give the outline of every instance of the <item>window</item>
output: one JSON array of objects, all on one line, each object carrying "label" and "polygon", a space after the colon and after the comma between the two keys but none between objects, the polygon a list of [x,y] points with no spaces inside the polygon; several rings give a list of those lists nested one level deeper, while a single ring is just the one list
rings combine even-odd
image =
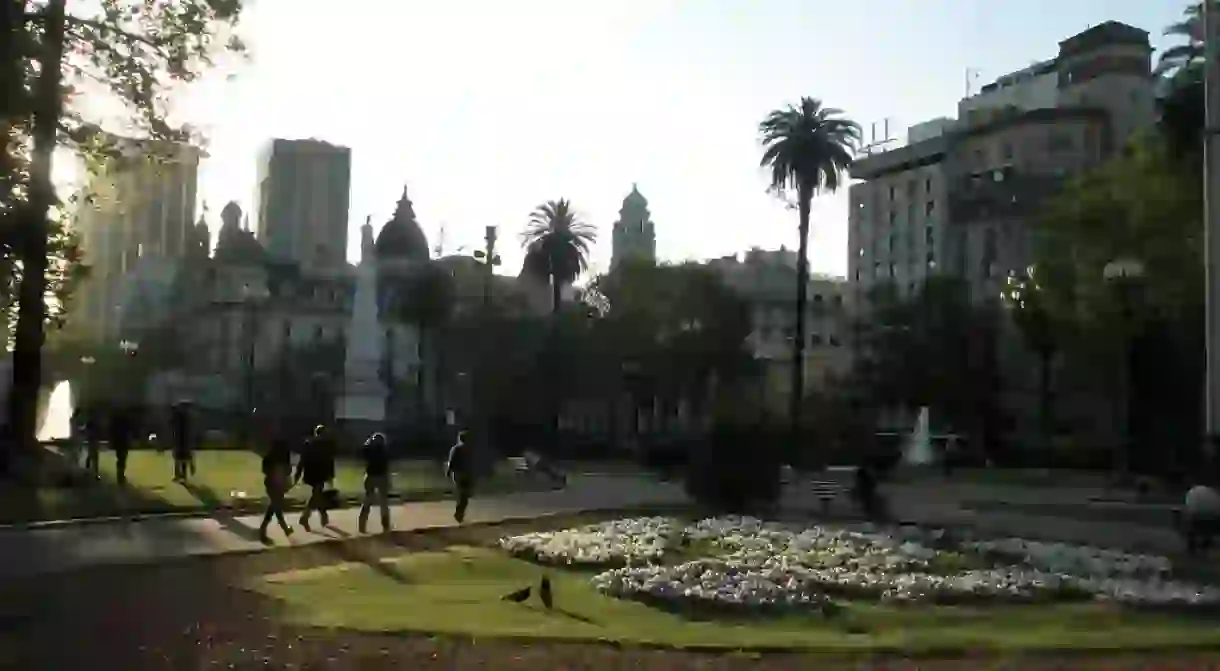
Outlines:
[{"label": "window", "polygon": [[841,342],[837,335],[832,334],[828,338],[829,344],[833,347],[837,347],[841,345]]},{"label": "window", "polygon": [[888,251],[893,254],[895,247],[895,235],[891,233],[888,237]]},{"label": "window", "polygon": [[925,191],[929,194],[932,190],[932,182],[931,178],[925,178]]},{"label": "window", "polygon": [[822,344],[822,336],[817,333],[811,333],[809,338],[811,346],[818,346]]},{"label": "window", "polygon": [[837,308],[843,305],[843,295],[836,295],[833,299],[833,303]]},{"label": "window", "polygon": [[918,184],[916,180],[913,179],[908,182],[907,189],[908,193],[908,197],[914,198],[916,193]]},{"label": "window", "polygon": [[925,216],[930,216],[933,214],[935,207],[935,201],[929,199],[925,204]]},{"label": "window", "polygon": [[856,269],[854,273],[854,281],[859,282],[861,278],[860,275],[860,270]]},{"label": "window", "polygon": [[931,225],[925,228],[925,242],[928,246],[934,244],[935,238],[934,228]]},{"label": "window", "polygon": [[896,277],[896,267],[894,263],[890,263],[888,269],[888,273],[890,278]]},{"label": "window", "polygon": [[892,201],[894,200],[895,192],[895,190],[893,186],[888,187],[888,192],[889,200]]},{"label": "window", "polygon": [[896,212],[891,210],[889,213],[889,223],[891,226],[895,225],[896,221]]}]

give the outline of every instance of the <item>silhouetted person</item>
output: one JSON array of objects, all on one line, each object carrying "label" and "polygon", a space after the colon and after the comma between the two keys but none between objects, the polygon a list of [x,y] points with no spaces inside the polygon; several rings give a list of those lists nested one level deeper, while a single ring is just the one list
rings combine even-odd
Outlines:
[{"label": "silhouetted person", "polygon": [[865,516],[869,519],[876,519],[881,513],[879,500],[876,492],[877,486],[876,477],[870,464],[866,463],[856,468],[855,481],[855,494]]},{"label": "silhouetted person", "polygon": [[334,444],[325,426],[319,424],[314,430],[312,437],[305,443],[301,458],[298,463],[294,481],[302,481],[310,487],[311,493],[300,519],[300,526],[310,531],[309,519],[314,510],[318,510],[323,526],[329,526],[329,517],[324,494],[326,484],[334,478],[335,470],[334,458],[335,454]]},{"label": "silhouetted person", "polygon": [[85,444],[85,470],[95,479],[100,478],[100,465],[99,460],[100,444],[102,437],[101,414],[100,408],[96,406],[86,408],[83,419],[83,429]]},{"label": "silhouetted person", "polygon": [[464,521],[467,507],[472,493],[474,477],[474,468],[472,450],[465,442],[467,435],[466,431],[461,431],[449,453],[446,466],[446,474],[454,484],[457,491],[457,501],[454,516],[455,520],[460,524]]},{"label": "silhouetted person", "polygon": [[170,427],[173,441],[174,481],[179,482],[185,482],[190,474],[194,474],[195,469],[190,420],[190,409],[187,403],[178,403],[171,408],[170,421]]},{"label": "silhouetted person", "polygon": [[112,411],[110,422],[110,443],[115,455],[116,477],[118,484],[126,485],[126,470],[129,452],[134,435],[136,429],[133,414],[129,408],[119,407]]},{"label": "silhouetted person", "polygon": [[265,489],[268,500],[268,505],[259,530],[260,539],[265,543],[270,543],[267,531],[273,516],[287,537],[294,533],[292,528],[286,521],[284,515],[285,497],[292,484],[292,468],[291,449],[288,441],[276,435],[271,441],[269,449],[262,459],[262,468]]},{"label": "silhouetted person", "polygon": [[548,576],[543,576],[540,583],[539,594],[540,599],[545,608],[549,610],[553,608],[553,595],[551,582]]},{"label": "silhouetted person", "polygon": [[389,452],[385,436],[379,432],[375,432],[367,439],[362,449],[362,455],[365,466],[365,476],[364,483],[365,497],[359,512],[358,525],[360,533],[366,533],[369,513],[374,503],[379,506],[382,528],[384,532],[390,531],[390,512],[388,502],[390,486]]}]

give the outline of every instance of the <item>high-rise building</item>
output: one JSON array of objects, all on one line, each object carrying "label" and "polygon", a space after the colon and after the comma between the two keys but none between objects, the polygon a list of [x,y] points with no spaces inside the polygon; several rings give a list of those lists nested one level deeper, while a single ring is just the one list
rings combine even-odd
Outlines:
[{"label": "high-rise building", "polygon": [[968,281],[975,298],[996,297],[1008,272],[1023,270],[1032,260],[1027,221],[1071,176],[1098,164],[1155,120],[1154,89],[1148,33],[1124,24],[1108,21],[1060,42],[1058,57],[1003,76],[958,104],[959,120],[939,119],[911,128],[907,145],[858,159],[851,176],[861,181],[850,187],[849,274],[858,302],[870,287],[882,282],[896,285],[900,291],[914,291],[930,273],[948,272]]},{"label": "high-rise building", "polygon": [[655,229],[649,213],[647,201],[633,184],[632,190],[624,200],[619,213],[619,219],[613,225],[611,270],[627,260],[636,260],[652,263],[656,262]]},{"label": "high-rise building", "polygon": [[[130,295],[133,278],[147,274],[142,268],[155,266],[163,270],[185,256],[191,243],[195,214],[198,168],[202,153],[198,148],[118,138],[114,140],[123,154],[91,179],[82,191],[74,222],[91,273],[79,291],[75,311],[93,334],[104,337],[117,334],[120,324],[124,297]],[[163,278],[166,272],[156,272],[148,276]]]},{"label": "high-rise building", "polygon": [[333,267],[346,263],[350,196],[351,149],[318,140],[294,140],[276,139],[270,142],[259,157],[255,206],[258,213],[256,233],[261,243],[271,256],[296,262],[310,268]]}]

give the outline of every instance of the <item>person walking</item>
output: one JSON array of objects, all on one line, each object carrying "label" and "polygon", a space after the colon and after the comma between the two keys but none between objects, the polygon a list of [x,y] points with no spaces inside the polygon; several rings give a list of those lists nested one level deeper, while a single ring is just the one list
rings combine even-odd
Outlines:
[{"label": "person walking", "polygon": [[268,504],[259,531],[259,539],[267,545],[271,542],[266,532],[273,518],[275,519],[286,536],[291,536],[294,530],[287,522],[284,516],[286,494],[291,487],[292,464],[291,449],[287,441],[278,435],[272,438],[269,448],[262,460],[262,469]]},{"label": "person walking", "polygon": [[116,479],[119,485],[125,485],[127,481],[126,472],[129,453],[135,430],[133,414],[129,408],[120,406],[112,410],[110,421],[110,443],[115,455],[116,473]]},{"label": "person walking", "polygon": [[185,483],[190,475],[194,475],[195,469],[190,421],[190,411],[189,404],[185,402],[179,402],[171,408],[170,419],[172,438],[173,442],[174,481]]},{"label": "person walking", "polygon": [[459,431],[455,444],[451,447],[446,464],[446,474],[456,487],[457,499],[454,518],[459,524],[463,523],[468,505],[472,494],[474,475],[474,464],[471,449],[466,442],[468,436],[466,431]]},{"label": "person walking", "polygon": [[358,528],[360,533],[367,533],[368,516],[374,503],[379,506],[382,530],[388,533],[391,529],[388,499],[390,487],[389,453],[385,435],[376,431],[365,442],[362,451],[365,467],[364,491],[365,495],[358,517]]},{"label": "person walking", "polygon": [[85,442],[85,469],[88,474],[95,479],[100,479],[100,465],[99,460],[100,444],[102,436],[101,418],[101,410],[99,406],[93,404],[85,409],[83,421],[83,430]]},{"label": "person walking", "polygon": [[325,425],[319,425],[314,428],[313,436],[306,442],[297,466],[294,484],[303,480],[311,492],[299,522],[304,529],[310,530],[309,520],[313,511],[317,510],[324,527],[329,525],[329,517],[324,494],[327,483],[334,479],[335,471],[335,451],[333,442]]}]

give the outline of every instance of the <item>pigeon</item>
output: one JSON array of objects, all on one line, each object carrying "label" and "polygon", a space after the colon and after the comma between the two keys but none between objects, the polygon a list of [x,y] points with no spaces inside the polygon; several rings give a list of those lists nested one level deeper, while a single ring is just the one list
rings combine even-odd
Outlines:
[{"label": "pigeon", "polygon": [[531,587],[528,586],[524,588],[506,595],[501,599],[504,601],[510,601],[516,603],[522,603],[530,597],[531,593]]},{"label": "pigeon", "polygon": [[546,609],[551,609],[553,605],[551,581],[548,576],[543,576],[541,580],[539,591],[539,597]]}]

